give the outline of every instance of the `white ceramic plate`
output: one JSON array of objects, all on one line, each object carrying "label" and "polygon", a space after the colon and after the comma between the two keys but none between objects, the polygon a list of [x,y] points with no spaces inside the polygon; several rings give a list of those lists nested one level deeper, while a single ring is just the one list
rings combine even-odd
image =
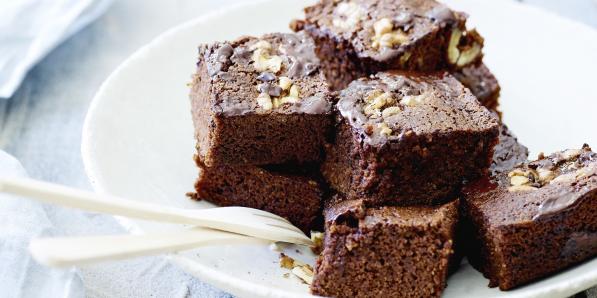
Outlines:
[{"label": "white ceramic plate", "polygon": [[[185,208],[206,208],[209,204],[190,201],[185,195],[192,187],[197,171],[191,159],[194,152],[194,142],[189,107],[187,83],[195,69],[197,45],[202,42],[230,39],[247,34],[257,35],[273,31],[286,31],[289,19],[302,16],[301,9],[309,1],[290,1],[270,0],[232,8],[202,17],[169,30],[138,51],[121,65],[103,84],[92,103],[84,127],[82,149],[86,170],[96,190],[154,203]],[[548,152],[568,147],[580,147],[584,141],[597,146],[597,116],[596,74],[597,64],[597,33],[590,28],[514,2],[454,0],[447,4],[471,14],[471,21],[486,38],[485,60],[503,84],[502,105],[505,120],[534,154],[542,150]],[[294,277],[284,278],[285,270],[278,267],[277,254],[265,246],[225,246],[204,248],[169,256],[171,260],[199,278],[233,294],[247,297],[308,296],[308,288]],[[512,291],[504,292],[486,287],[488,281],[466,263],[451,279],[443,297],[564,297],[597,284],[597,258],[557,275]],[[167,229],[173,226],[143,221],[120,219],[134,233]],[[311,264],[315,257],[306,249],[297,254],[294,246],[285,252]]]}]

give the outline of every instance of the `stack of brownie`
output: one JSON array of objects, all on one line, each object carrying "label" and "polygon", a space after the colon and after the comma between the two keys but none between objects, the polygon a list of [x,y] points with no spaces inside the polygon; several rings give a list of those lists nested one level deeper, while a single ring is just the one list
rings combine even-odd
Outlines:
[{"label": "stack of brownie", "polygon": [[283,33],[271,33],[258,38],[243,37],[231,42],[218,42],[200,47],[198,69],[193,79],[191,95],[192,113],[197,143],[196,162],[200,169],[199,178],[196,183],[194,198],[207,200],[222,206],[234,205],[262,209],[285,217],[302,230],[309,233],[321,212],[321,203],[325,190],[317,167],[324,158],[323,148],[333,129],[333,97],[320,66],[320,61],[314,51],[314,42],[304,33],[291,34]]},{"label": "stack of brownie", "polygon": [[498,118],[499,83],[482,61],[483,37],[466,27],[466,16],[432,0],[324,0],[305,9],[305,19],[290,22],[295,33],[273,33],[258,37],[243,37],[231,42],[218,42],[200,46],[197,72],[193,78],[191,98],[197,150],[195,160],[200,169],[193,196],[224,206],[236,205],[262,209],[285,217],[304,231],[324,228],[323,250],[317,262],[311,288],[313,294],[336,297],[439,297],[446,285],[447,274],[455,269],[465,252],[473,265],[491,280],[490,285],[506,290],[521,285],[597,255],[597,156],[587,145],[578,150],[567,150],[526,163],[528,151]]}]

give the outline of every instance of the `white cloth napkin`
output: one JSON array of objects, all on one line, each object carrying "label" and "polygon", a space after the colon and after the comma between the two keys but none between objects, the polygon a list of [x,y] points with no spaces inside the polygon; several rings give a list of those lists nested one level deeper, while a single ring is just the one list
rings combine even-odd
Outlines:
[{"label": "white cloth napkin", "polygon": [[20,84],[28,71],[41,59],[55,47],[67,38],[78,31],[101,15],[113,0],[0,0],[0,98],[8,98],[13,94]]},{"label": "white cloth napkin", "polygon": [[[74,269],[54,269],[42,266],[34,261],[30,256],[27,249],[31,238],[37,237],[57,235],[59,231],[49,219],[43,205],[27,200],[0,193],[0,296],[9,298],[26,297],[41,297],[76,298],[85,296],[85,290],[78,272]],[[0,176],[26,176],[25,171],[18,161],[0,149]],[[44,207],[53,208],[49,205]]]}]

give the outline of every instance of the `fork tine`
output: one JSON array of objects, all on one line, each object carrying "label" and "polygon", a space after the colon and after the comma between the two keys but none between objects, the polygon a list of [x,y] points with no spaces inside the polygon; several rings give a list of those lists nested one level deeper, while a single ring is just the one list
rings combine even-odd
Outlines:
[{"label": "fork tine", "polygon": [[259,219],[258,221],[254,220],[255,219],[250,216],[246,216],[241,218],[246,219],[247,225],[255,226],[258,225],[263,225],[270,226],[278,228],[282,228],[286,230],[293,231],[304,235],[304,232],[297,227],[292,224],[292,223],[285,221],[281,221],[277,219],[273,218],[265,217],[261,217],[264,219]]},{"label": "fork tine", "polygon": [[286,219],[282,217],[276,216],[272,216],[269,214],[267,214],[253,213],[254,216],[258,216],[274,220],[280,221],[291,224],[291,222]]},{"label": "fork tine", "polygon": [[191,217],[200,213],[202,218],[209,222],[202,222],[201,225],[217,229],[224,227],[228,230],[250,235],[261,235],[263,237],[268,234],[274,234],[280,237],[287,237],[281,239],[291,239],[286,236],[289,232],[291,237],[300,238],[303,243],[309,238],[299,229],[286,220],[276,215],[259,210],[243,207],[226,207],[216,209],[216,208],[191,211]]},{"label": "fork tine", "polygon": [[253,208],[241,207],[224,207],[227,208],[239,210],[250,213],[254,215],[275,219],[286,222],[291,223],[285,218],[280,216],[273,213],[258,209]]},{"label": "fork tine", "polygon": [[238,207],[235,206],[231,207],[223,207],[200,210],[205,213],[209,213],[214,212],[220,213],[223,215],[229,215],[229,212],[233,211],[234,212],[240,213],[247,216],[247,220],[248,219],[253,216],[257,216],[262,218],[266,218],[280,223],[293,225],[291,222],[284,218],[275,214],[265,211],[257,209],[244,207]]},{"label": "fork tine", "polygon": [[304,235],[304,233],[299,229],[294,226],[284,225],[280,225],[272,223],[266,223],[266,225],[286,230],[301,233],[299,234]]}]

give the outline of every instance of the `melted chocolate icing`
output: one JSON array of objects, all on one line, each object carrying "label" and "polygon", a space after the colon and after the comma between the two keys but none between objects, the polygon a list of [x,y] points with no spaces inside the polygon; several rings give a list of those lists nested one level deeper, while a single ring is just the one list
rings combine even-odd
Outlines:
[{"label": "melted chocolate icing", "polygon": [[[363,110],[365,105],[364,99],[371,91],[378,90],[390,94],[398,101],[406,95],[419,95],[424,90],[432,88],[427,82],[422,81],[418,81],[413,78],[407,78],[406,76],[396,75],[389,73],[380,73],[375,79],[362,79],[353,81],[348,88],[342,91],[337,106],[340,113],[349,124],[360,132],[363,139],[370,144],[375,145],[385,144],[390,138],[398,140],[404,139],[410,132],[406,131],[395,131],[395,135],[389,137],[376,132],[371,131],[372,127],[382,122],[380,118],[373,119],[364,114]],[[384,120],[391,128],[396,129],[395,120],[391,117]]]},{"label": "melted chocolate icing", "polygon": [[275,80],[276,78],[277,77],[273,74],[269,72],[263,72],[256,78],[259,80],[263,82],[270,82]]},{"label": "melted chocolate icing", "polygon": [[[214,82],[222,81],[231,83],[235,81],[234,71],[241,71],[245,77],[252,76],[256,79],[255,86],[258,92],[270,95],[272,98],[282,96],[283,90],[277,83],[278,75],[286,76],[293,78],[293,84],[299,84],[304,87],[305,96],[295,103],[287,104],[276,108],[276,112],[285,113],[329,114],[332,107],[331,100],[327,93],[327,86],[317,86],[308,82],[300,82],[304,80],[314,80],[317,84],[326,85],[319,76],[319,74],[315,75],[318,70],[319,61],[314,51],[314,42],[304,33],[296,34],[274,34],[262,37],[272,44],[271,55],[281,56],[287,62],[283,64],[281,74],[266,71],[259,73],[253,73],[252,62],[253,51],[249,47],[252,42],[258,39],[249,37],[230,43],[220,43],[211,54],[211,63],[207,63],[209,74]],[[216,106],[215,111],[229,116],[253,113],[257,107],[255,100],[244,95],[225,95]],[[238,65],[239,70],[230,71],[230,67]],[[243,86],[244,92],[248,89]],[[305,77],[313,75],[310,79]],[[250,96],[254,96],[251,91]]]},{"label": "melted chocolate icing", "polygon": [[274,84],[267,82],[269,83],[265,83],[258,85],[258,91],[261,93],[265,93],[271,96],[277,97],[281,95],[282,91],[282,88]]},{"label": "melted chocolate icing", "polygon": [[426,17],[430,18],[432,20],[436,23],[445,23],[450,22],[455,20],[455,16],[451,9],[450,8],[444,4],[439,3],[441,4],[439,4],[435,6],[434,7],[426,13]]},{"label": "melted chocolate icing", "polygon": [[226,69],[230,63],[230,58],[232,55],[234,50],[230,44],[226,43],[221,46],[216,52],[215,62],[211,68],[208,63],[208,74],[212,77],[221,72],[226,70]]},{"label": "melted chocolate icing", "polygon": [[280,51],[284,54],[288,56],[291,61],[291,64],[287,71],[287,76],[291,78],[296,78],[310,75],[316,71],[319,65],[319,60],[314,51],[314,42],[303,33],[299,34],[286,34],[284,42],[280,47]]}]

